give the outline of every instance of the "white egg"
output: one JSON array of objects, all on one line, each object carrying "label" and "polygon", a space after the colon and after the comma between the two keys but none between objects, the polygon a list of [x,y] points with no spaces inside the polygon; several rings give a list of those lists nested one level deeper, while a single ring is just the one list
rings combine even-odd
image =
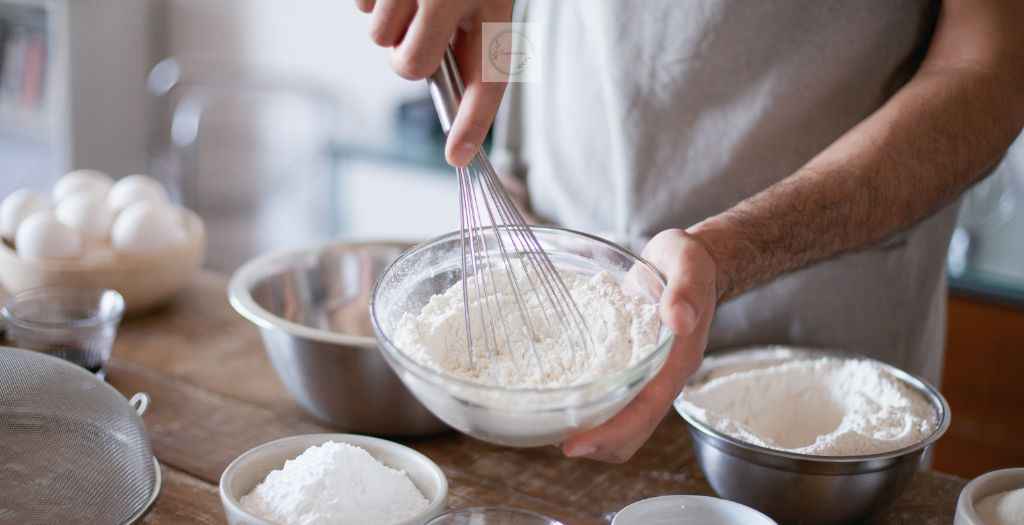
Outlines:
[{"label": "white egg", "polygon": [[74,229],[58,221],[54,215],[48,212],[38,212],[25,219],[18,228],[15,242],[17,253],[20,257],[31,259],[49,258],[64,259],[79,257],[83,252],[84,244],[80,234]]},{"label": "white egg", "polygon": [[47,204],[45,198],[32,190],[20,189],[10,194],[0,202],[0,235],[13,240],[21,222],[31,215],[35,213],[47,210]]},{"label": "white egg", "polygon": [[131,205],[116,216],[111,233],[111,241],[115,251],[129,253],[150,253],[183,243],[187,240],[187,234],[180,220],[180,211],[171,205],[151,202],[142,202]]},{"label": "white egg", "polygon": [[113,210],[108,206],[106,199],[99,195],[88,193],[76,193],[66,197],[57,204],[55,214],[59,221],[75,229],[85,236],[97,240],[104,240],[109,238],[114,216]]},{"label": "white egg", "polygon": [[145,175],[131,175],[118,181],[111,189],[108,195],[108,204],[117,213],[136,203],[143,202],[165,203],[169,201],[168,194],[162,185],[154,179]]},{"label": "white egg", "polygon": [[53,197],[55,202],[59,202],[65,198],[73,194],[84,193],[95,194],[99,196],[105,196],[112,187],[114,183],[112,178],[105,173],[94,170],[77,170],[69,173],[60,178],[55,185],[53,189]]}]

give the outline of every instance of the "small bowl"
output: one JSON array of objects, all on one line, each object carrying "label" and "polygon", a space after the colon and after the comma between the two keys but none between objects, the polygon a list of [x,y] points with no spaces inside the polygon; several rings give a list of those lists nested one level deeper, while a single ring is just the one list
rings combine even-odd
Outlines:
[{"label": "small bowl", "polygon": [[496,507],[471,507],[447,512],[429,521],[426,525],[563,525],[562,522],[546,516],[529,511],[519,509]]},{"label": "small bowl", "polygon": [[704,525],[778,525],[774,521],[760,512],[739,503],[707,496],[689,495],[667,495],[642,500],[629,505],[616,514],[610,525],[637,525],[683,523],[692,523]]},{"label": "small bowl", "polygon": [[406,389],[379,352],[370,322],[368,304],[372,285],[383,269],[411,244],[398,242],[335,242],[307,249],[283,251],[261,256],[245,264],[232,276],[228,292],[230,302],[237,312],[259,327],[268,357],[281,380],[298,404],[315,417],[341,430],[381,435],[408,436],[434,434],[447,430],[446,426],[422,406]]},{"label": "small bowl", "polygon": [[955,517],[954,525],[992,525],[982,521],[974,506],[987,496],[1018,489],[1024,488],[1024,468],[1011,468],[989,472],[970,481],[963,489],[958,499]]},{"label": "small bowl", "polygon": [[118,292],[108,289],[92,289],[44,287],[26,290],[12,295],[0,310],[0,317],[6,325],[6,336],[17,347],[39,351],[74,363],[105,379],[105,368],[110,357],[119,324],[124,311],[124,299]]},{"label": "small bowl", "polygon": [[440,513],[446,506],[448,491],[448,482],[442,470],[426,456],[412,449],[387,440],[354,434],[311,434],[284,438],[264,444],[249,450],[234,460],[221,475],[219,486],[220,496],[229,525],[276,525],[246,512],[240,505],[241,498],[262,482],[271,471],[282,468],[287,460],[293,459],[310,447],[333,441],[363,448],[376,459],[387,466],[404,471],[417,488],[429,502],[428,508],[418,515],[400,523],[380,525],[421,525]]},{"label": "small bowl", "polygon": [[11,245],[0,240],[0,284],[12,293],[39,287],[93,288],[109,288],[117,291],[124,297],[127,315],[136,315],[153,309],[169,301],[179,291],[187,285],[201,266],[205,250],[205,229],[201,220],[192,210],[180,209],[187,234],[187,242],[148,254],[124,254],[109,250],[80,260],[26,259],[19,257]]},{"label": "small bowl", "polygon": [[[387,268],[375,287],[370,307],[373,325],[385,357],[408,388],[432,412],[451,426],[478,439],[505,446],[522,447],[549,445],[564,441],[569,435],[595,427],[606,421],[633,399],[662,367],[674,337],[666,327],[662,327],[658,346],[636,364],[619,372],[584,383],[560,388],[519,388],[490,386],[462,379],[419,363],[396,346],[391,334],[405,312],[419,312],[431,297],[446,290],[460,279],[462,254],[460,232],[453,232],[418,246],[406,252]],[[624,276],[628,271],[635,288],[631,292],[646,295],[655,303],[665,285],[664,276],[650,263],[603,239],[566,229],[546,227],[530,227],[555,266],[585,273],[606,271]],[[489,257],[499,257],[493,230],[487,229],[480,232],[486,246],[493,247]]]},{"label": "small bowl", "polygon": [[[950,423],[950,409],[942,395],[925,381],[890,365],[870,360],[927,399],[936,411],[937,423],[932,434],[919,443],[886,453],[854,456],[818,456],[786,452],[753,445],[719,432],[688,414],[677,399],[675,407],[687,424],[699,465],[713,488],[720,496],[752,507],[783,523],[841,524],[859,521],[892,501],[904,490],[917,470],[924,454],[946,431]],[[776,347],[759,347],[717,353],[705,359],[701,369],[690,380],[689,384],[698,384],[726,373],[765,367],[797,359],[829,357],[851,359],[869,359],[863,356],[844,352]]]}]

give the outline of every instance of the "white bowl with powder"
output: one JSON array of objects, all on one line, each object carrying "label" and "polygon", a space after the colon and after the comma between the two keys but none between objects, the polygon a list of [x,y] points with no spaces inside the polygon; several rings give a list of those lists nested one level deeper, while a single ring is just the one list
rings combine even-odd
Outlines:
[{"label": "white bowl with powder", "polygon": [[954,525],[1016,525],[1024,523],[1024,468],[1011,468],[989,472],[969,482],[962,491],[958,500]]},{"label": "white bowl with powder", "polygon": [[220,479],[220,496],[229,525],[292,525],[272,518],[268,509],[288,509],[288,518],[305,523],[336,523],[386,525],[421,525],[444,510],[447,501],[448,485],[443,471],[426,456],[410,448],[387,440],[354,434],[312,434],[283,438],[251,449],[234,460],[225,470]]},{"label": "white bowl with powder", "polygon": [[899,495],[916,472],[927,449],[949,428],[949,406],[938,391],[921,379],[882,362],[843,352],[776,347],[759,347],[710,354],[674,404],[677,411],[687,423],[699,463],[714,490],[723,497],[754,507],[780,522],[845,523],[863,519]]}]

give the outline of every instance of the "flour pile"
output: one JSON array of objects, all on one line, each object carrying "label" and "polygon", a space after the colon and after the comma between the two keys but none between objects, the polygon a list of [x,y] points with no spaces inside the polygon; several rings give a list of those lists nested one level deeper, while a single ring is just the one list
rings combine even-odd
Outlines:
[{"label": "flour pile", "polygon": [[1024,488],[1011,491],[992,495],[984,498],[974,506],[985,525],[1024,525]]},{"label": "flour pile", "polygon": [[679,403],[688,413],[717,430],[740,440],[761,446],[797,453],[824,456],[846,456],[888,452],[920,442],[932,433],[936,425],[936,412],[924,397],[871,361],[830,358],[798,360],[764,368],[731,373],[686,389]]},{"label": "flour pile", "polygon": [[241,506],[249,513],[280,525],[385,525],[409,519],[425,510],[429,503],[413,484],[404,472],[383,465],[361,448],[342,443],[327,442],[319,446],[311,447],[293,460],[287,461],[282,469],[271,472],[262,483],[241,499]]},{"label": "flour pile", "polygon": [[[591,351],[574,351],[574,332],[561,329],[557,315],[550,300],[542,300],[543,294],[533,292],[528,278],[517,271],[513,279],[506,272],[494,272],[494,286],[485,287],[486,293],[480,294],[477,286],[468,286],[473,355],[471,360],[467,347],[464,312],[463,283],[459,282],[441,294],[433,296],[418,314],[406,313],[399,322],[394,334],[395,344],[418,362],[439,371],[482,384],[507,387],[559,387],[580,383],[628,368],[650,353],[657,346],[660,328],[656,305],[647,298],[627,293],[614,277],[606,272],[589,275],[561,271],[561,276],[580,310],[593,343]],[[515,299],[514,286],[518,286],[524,300],[525,320]],[[485,330],[482,316],[494,330]],[[531,330],[536,337],[531,348]]]}]

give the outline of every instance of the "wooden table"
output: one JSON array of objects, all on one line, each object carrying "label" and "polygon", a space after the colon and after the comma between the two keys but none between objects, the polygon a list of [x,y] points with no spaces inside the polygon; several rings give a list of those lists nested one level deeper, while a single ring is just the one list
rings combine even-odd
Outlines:
[{"label": "wooden table", "polygon": [[[295,434],[334,431],[307,416],[289,397],[266,358],[257,330],[233,312],[226,301],[225,277],[205,272],[171,306],[149,316],[124,322],[109,368],[109,381],[124,394],[145,391],[153,398],[144,420],[156,455],[163,468],[163,490],[145,524],[224,524],[217,486],[220,474],[229,462],[249,448],[274,439]],[[617,510],[634,501],[662,494],[713,494],[699,470],[681,419],[670,415],[638,456],[623,465],[609,465],[587,460],[566,460],[555,447],[521,450],[492,446],[455,433],[404,442],[435,460],[444,470],[450,483],[449,505],[456,508],[477,505],[504,505],[530,509],[554,516],[569,524],[606,524]],[[870,522],[881,524],[952,524],[955,502],[963,483],[962,479],[926,471],[917,475],[909,489],[890,507]]]}]

